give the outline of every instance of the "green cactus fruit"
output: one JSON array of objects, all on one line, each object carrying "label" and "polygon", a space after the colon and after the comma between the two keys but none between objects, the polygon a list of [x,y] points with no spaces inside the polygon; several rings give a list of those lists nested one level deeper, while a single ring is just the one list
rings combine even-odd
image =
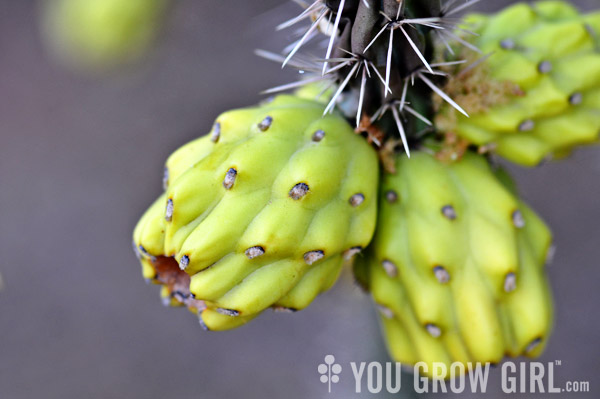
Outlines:
[{"label": "green cactus fruit", "polygon": [[484,157],[469,152],[459,161],[447,164],[424,152],[417,152],[410,158],[397,157],[397,174],[385,174],[381,184],[377,231],[366,256],[355,263],[356,274],[371,290],[374,301],[378,304],[387,345],[393,358],[400,362],[413,365],[421,360],[429,366],[423,373],[431,376],[434,362],[450,363],[486,362],[497,363],[505,356],[538,356],[543,349],[550,333],[552,314],[550,294],[544,266],[551,242],[551,235],[547,227],[530,208],[518,199],[502,182],[507,177],[496,177]]},{"label": "green cactus fruit", "polygon": [[45,38],[60,61],[79,67],[90,69],[103,68],[138,58],[149,46],[157,33],[160,21],[166,10],[168,0],[49,0],[44,3],[42,12]]},{"label": "green cactus fruit", "polygon": [[343,118],[334,114],[323,116],[324,104],[283,94],[260,106],[226,112],[218,117],[210,134],[184,145],[168,158],[165,170],[165,192],[142,217],[134,232],[134,245],[142,263],[144,277],[164,285],[163,294],[168,304],[182,304],[199,313],[202,325],[212,331],[237,327],[269,307],[279,310],[298,310],[306,307],[320,293],[332,286],[337,278],[345,259],[350,259],[370,242],[375,228],[377,203],[378,163],[376,152],[349,125]]},{"label": "green cactus fruit", "polygon": [[[531,5],[522,3],[511,6],[494,15],[475,14],[466,17],[465,26],[477,34],[464,37],[489,57],[474,68],[471,62],[454,67],[445,91],[469,113],[469,119],[439,101],[440,112],[435,121],[440,130],[457,134],[471,142],[491,150],[512,161],[523,165],[532,166],[547,158],[557,158],[567,155],[574,146],[597,142],[600,126],[600,11],[582,16],[568,3],[560,1],[542,1]],[[469,60],[474,59],[463,51],[458,55]],[[439,53],[446,52],[445,47],[441,44]]]}]

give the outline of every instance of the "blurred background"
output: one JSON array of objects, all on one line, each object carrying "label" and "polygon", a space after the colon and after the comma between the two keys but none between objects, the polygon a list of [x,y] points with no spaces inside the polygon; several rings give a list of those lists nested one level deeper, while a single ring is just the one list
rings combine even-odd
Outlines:
[{"label": "blurred background", "polygon": [[[146,286],[131,247],[131,233],[136,220],[160,191],[164,159],[178,146],[209,131],[215,117],[224,110],[252,104],[260,100],[260,90],[293,80],[293,73],[253,55],[255,47],[279,51],[289,37],[274,34],[274,25],[298,13],[297,5],[282,0],[222,1],[174,0],[159,35],[146,56],[110,72],[88,73],[65,66],[47,51],[47,31],[40,27],[40,4],[32,0],[0,0],[0,272],[5,283],[0,295],[0,399],[43,398],[272,398],[354,397],[354,381],[347,362],[389,361],[379,333],[373,305],[346,274],[333,290],[321,296],[311,307],[293,315],[267,313],[239,330],[218,333],[202,331],[195,317],[184,310],[162,307],[157,286]],[[600,320],[598,316],[600,264],[600,150],[581,149],[566,161],[532,169],[512,168],[524,198],[540,213],[554,230],[557,254],[549,270],[556,303],[556,328],[541,362],[561,361],[554,374],[557,386],[568,380],[590,381],[592,393],[573,394],[573,398],[598,397],[600,362]],[[330,353],[346,368],[330,394],[320,381],[317,366]],[[492,370],[486,398],[501,397],[500,368]],[[513,1],[483,1],[474,9],[497,10]],[[408,378],[399,396],[411,397],[412,380]],[[582,10],[599,4],[597,0],[575,1]]]}]

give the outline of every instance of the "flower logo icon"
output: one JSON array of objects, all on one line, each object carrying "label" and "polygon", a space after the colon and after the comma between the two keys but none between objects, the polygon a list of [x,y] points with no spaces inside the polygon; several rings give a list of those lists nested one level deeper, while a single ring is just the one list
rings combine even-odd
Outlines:
[{"label": "flower logo icon", "polygon": [[331,383],[335,383],[339,382],[339,378],[338,374],[340,374],[342,369],[340,364],[335,363],[335,357],[332,355],[326,355],[324,359],[325,363],[319,364],[318,371],[321,375],[319,380],[323,383],[328,383],[328,392],[331,393]]}]

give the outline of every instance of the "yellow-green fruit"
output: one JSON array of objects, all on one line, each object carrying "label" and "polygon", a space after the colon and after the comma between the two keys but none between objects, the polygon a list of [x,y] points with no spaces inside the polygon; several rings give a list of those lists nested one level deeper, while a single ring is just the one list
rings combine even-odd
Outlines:
[{"label": "yellow-green fruit", "polygon": [[389,350],[394,360],[412,365],[423,360],[428,366],[425,374],[431,375],[434,361],[445,363],[449,370],[452,362],[483,362],[497,363],[505,356],[538,356],[548,340],[552,317],[551,299],[544,266],[551,241],[550,231],[533,211],[516,197],[494,174],[484,157],[469,152],[459,161],[447,164],[426,153],[416,152],[411,158],[399,157],[396,164],[397,174],[385,174],[381,183],[377,231],[366,257],[357,262],[357,274],[364,277],[380,310],[384,333]]},{"label": "yellow-green fruit", "polygon": [[269,307],[281,310],[297,310],[306,307],[321,292],[328,289],[336,280],[344,260],[351,258],[370,242],[375,228],[377,203],[378,163],[376,153],[363,138],[355,134],[347,122],[337,115],[322,116],[324,104],[292,96],[282,95],[261,106],[226,112],[218,117],[210,134],[185,145],[168,158],[165,170],[165,192],[149,209],[134,230],[134,244],[142,262],[144,276],[166,286],[164,295],[201,312],[201,323],[209,329],[216,330],[236,327]]},{"label": "yellow-green fruit", "polygon": [[43,5],[44,36],[56,54],[62,61],[80,67],[97,69],[137,58],[147,49],[158,31],[160,20],[166,10],[167,0],[46,0]]},{"label": "yellow-green fruit", "polygon": [[[445,89],[470,114],[469,119],[443,103],[436,122],[439,130],[453,132],[473,143],[486,146],[511,161],[528,166],[536,165],[545,158],[557,158],[567,155],[574,146],[597,142],[600,131],[600,11],[582,16],[568,3],[560,1],[544,1],[531,4],[519,3],[493,15],[467,15],[465,27],[477,34],[464,37],[490,57],[473,69],[469,63],[459,66]],[[474,61],[473,51],[466,50],[459,55]]]}]

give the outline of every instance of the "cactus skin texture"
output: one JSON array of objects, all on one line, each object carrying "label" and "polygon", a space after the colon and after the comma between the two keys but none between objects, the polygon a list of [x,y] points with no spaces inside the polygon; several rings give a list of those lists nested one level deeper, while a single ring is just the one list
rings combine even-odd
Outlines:
[{"label": "cactus skin texture", "polygon": [[423,360],[429,368],[424,374],[431,376],[433,362],[444,362],[449,369],[451,362],[462,362],[468,371],[468,362],[499,363],[504,356],[538,356],[543,349],[550,333],[552,314],[551,298],[544,266],[552,237],[547,227],[530,208],[516,198],[492,171],[483,156],[468,153],[458,162],[446,164],[423,152],[416,152],[410,160],[404,157],[397,158],[397,175],[386,174],[381,184],[377,231],[366,257],[358,259],[355,265],[357,279],[369,287],[380,311],[383,330],[389,351],[395,360],[411,366]]},{"label": "cactus skin texture", "polygon": [[46,0],[43,5],[44,35],[51,48],[60,61],[79,68],[90,69],[101,69],[132,60],[142,55],[157,34],[160,22],[167,9],[167,0]]},{"label": "cactus skin texture", "polygon": [[469,119],[442,104],[436,123],[440,130],[453,132],[473,143],[486,146],[513,162],[528,166],[536,165],[546,158],[558,158],[568,155],[574,146],[597,142],[600,126],[600,11],[582,16],[568,3],[560,1],[542,1],[531,5],[523,3],[513,5],[494,15],[473,14],[465,18],[466,27],[480,36],[465,36],[485,54],[493,53],[480,66],[462,74],[468,64],[458,67],[457,76],[449,80],[446,91],[471,114]]},{"label": "cactus skin texture", "polygon": [[345,259],[350,259],[370,242],[375,228],[379,169],[376,152],[338,115],[322,116],[324,104],[283,94],[260,106],[226,112],[217,118],[211,133],[183,146],[169,157],[165,170],[165,192],[142,217],[134,231],[134,245],[142,263],[144,277],[163,285],[163,296],[169,305],[183,304],[200,314],[200,322],[208,330],[222,330],[237,327],[269,307],[279,310],[297,310],[305,308],[320,293],[331,287],[337,278]]}]

